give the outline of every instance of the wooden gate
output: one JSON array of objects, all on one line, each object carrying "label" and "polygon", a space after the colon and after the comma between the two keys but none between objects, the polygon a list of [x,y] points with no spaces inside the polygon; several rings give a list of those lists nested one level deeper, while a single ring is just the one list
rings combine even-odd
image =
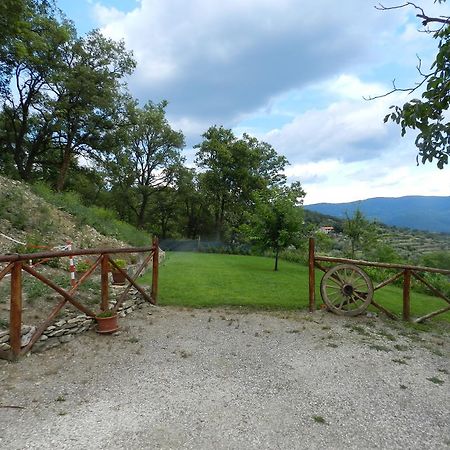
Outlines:
[{"label": "wooden gate", "polygon": [[[0,282],[7,274],[11,275],[9,338],[10,351],[0,350],[0,358],[9,359],[14,359],[26,354],[40,338],[47,327],[51,325],[64,306],[69,303],[89,317],[95,318],[97,313],[76,299],[76,292],[79,286],[85,282],[99,266],[101,271],[101,293],[99,309],[104,312],[109,306],[109,273],[111,267],[123,274],[128,283],[115,304],[113,311],[117,311],[124,301],[132,286],[140,293],[145,300],[153,304],[157,303],[158,283],[159,245],[158,240],[154,239],[152,245],[148,247],[128,248],[112,248],[90,249],[22,254],[0,255],[0,263],[8,263],[0,272]],[[21,349],[22,303],[22,272],[26,272],[58,293],[62,297],[42,324],[37,327],[29,343]],[[34,268],[28,263],[30,260],[80,256],[97,255],[96,260],[81,278],[68,290],[62,288]],[[147,254],[135,273],[131,276],[116,263],[109,255],[125,253],[136,253]],[[152,261],[152,285],[151,292],[149,296],[142,287],[138,285],[136,281],[148,264]]]}]

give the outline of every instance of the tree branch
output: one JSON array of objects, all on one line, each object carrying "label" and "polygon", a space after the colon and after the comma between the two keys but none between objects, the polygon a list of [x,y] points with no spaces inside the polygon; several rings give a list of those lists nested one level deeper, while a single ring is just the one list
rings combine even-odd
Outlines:
[{"label": "tree branch", "polygon": [[450,17],[445,16],[435,17],[428,16],[423,9],[412,2],[406,2],[406,3],[399,5],[388,7],[384,6],[380,2],[378,6],[375,6],[375,9],[383,11],[390,10],[399,9],[411,6],[421,12],[418,14],[415,15],[422,20],[422,26],[426,26],[430,23],[439,23],[445,25],[450,24]]}]

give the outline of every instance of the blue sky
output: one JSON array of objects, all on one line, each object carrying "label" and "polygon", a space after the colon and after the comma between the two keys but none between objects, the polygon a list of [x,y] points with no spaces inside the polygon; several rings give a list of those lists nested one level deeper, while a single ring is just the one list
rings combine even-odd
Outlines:
[{"label": "blue sky", "polygon": [[[430,36],[417,31],[419,24],[412,9],[380,12],[374,8],[378,1],[366,0],[318,0],[314,2],[303,0],[153,0],[59,0],[58,5],[75,23],[81,35],[96,27],[113,40],[123,39],[138,61],[137,69],[129,81],[130,90],[141,102],[169,100],[168,117],[174,128],[182,130],[187,138],[186,156],[191,163],[194,153],[192,149],[210,125],[223,125],[234,130],[236,134],[248,133],[273,145],[277,152],[286,156],[291,163],[286,172],[290,181],[300,180],[307,193],[305,203],[352,201],[372,197],[393,197],[407,195],[450,195],[450,168],[439,170],[432,164],[417,167],[413,133],[402,139],[396,125],[382,123],[390,105],[404,102],[409,98],[399,94],[371,101],[362,98],[381,94],[389,90],[394,77],[399,86],[412,86],[417,80],[417,54],[423,60],[423,67],[430,67],[436,44]],[[428,13],[439,15],[450,15],[450,4],[437,5],[431,0],[424,0],[420,3]],[[387,0],[384,6],[393,6],[395,2]]]}]

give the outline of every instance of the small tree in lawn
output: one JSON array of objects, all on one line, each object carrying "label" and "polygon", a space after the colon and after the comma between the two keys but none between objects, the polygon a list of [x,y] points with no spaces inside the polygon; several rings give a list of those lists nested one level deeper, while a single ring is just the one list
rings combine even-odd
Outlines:
[{"label": "small tree in lawn", "polygon": [[280,251],[291,245],[296,245],[300,242],[301,230],[303,223],[303,216],[301,208],[305,194],[299,183],[295,183],[290,187],[276,188],[256,194],[255,199],[255,206],[253,211],[250,215],[249,223],[244,227],[245,231],[251,242],[263,250],[272,250],[275,255],[275,263],[274,270],[278,271],[278,260]]},{"label": "small tree in lawn", "polygon": [[351,217],[346,214],[346,218],[344,225],[343,232],[350,240],[351,247],[350,254],[352,260],[355,256],[357,248],[365,249],[363,248],[369,248],[376,243],[376,235],[375,224],[367,220],[362,212],[357,208],[352,217]]}]

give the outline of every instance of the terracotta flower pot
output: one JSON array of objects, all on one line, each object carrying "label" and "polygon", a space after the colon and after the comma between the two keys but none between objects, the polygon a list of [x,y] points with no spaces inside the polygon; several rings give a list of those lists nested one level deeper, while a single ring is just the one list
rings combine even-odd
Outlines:
[{"label": "terracotta flower pot", "polygon": [[118,330],[118,318],[117,314],[112,315],[114,316],[106,317],[96,317],[97,325],[97,332],[101,334],[105,334],[112,333]]},{"label": "terracotta flower pot", "polygon": [[113,283],[115,285],[125,285],[126,281],[126,279],[125,275],[118,271],[112,271]]}]

